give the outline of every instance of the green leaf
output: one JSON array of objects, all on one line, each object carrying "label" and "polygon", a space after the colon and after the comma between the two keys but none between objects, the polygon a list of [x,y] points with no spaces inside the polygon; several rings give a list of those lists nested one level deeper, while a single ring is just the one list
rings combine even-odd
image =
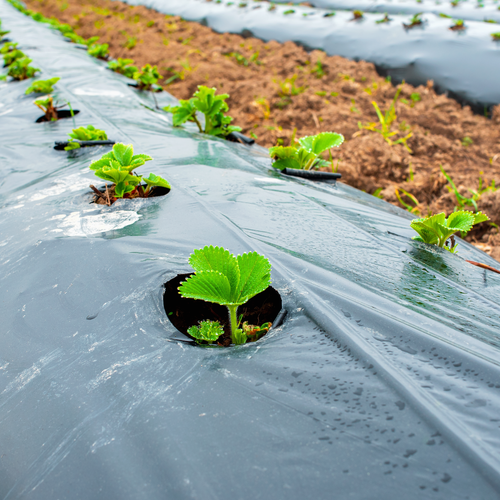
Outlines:
[{"label": "green leaf", "polygon": [[164,187],[170,189],[171,189],[171,185],[164,179],[163,178],[152,173],[151,172],[148,178],[144,177],[141,179],[145,182],[150,186],[155,186]]},{"label": "green leaf", "polygon": [[473,215],[475,216],[474,225],[485,221],[490,220],[489,217],[481,212],[477,212],[477,213]]},{"label": "green leaf", "polygon": [[269,155],[274,159],[280,159],[295,158],[297,155],[297,148],[293,147],[276,146],[269,149]]},{"label": "green leaf", "polygon": [[412,238],[430,244],[437,244],[438,240],[439,240],[439,236],[438,232],[434,229],[429,227],[424,223],[424,219],[418,219],[411,221],[410,225],[420,236]]},{"label": "green leaf", "polygon": [[67,146],[63,149],[67,151],[78,149],[80,148],[80,144],[78,142],[70,141],[69,141]]},{"label": "green leaf", "polygon": [[301,169],[301,165],[300,164],[297,160],[290,158],[286,159],[280,159],[276,161],[272,164],[273,167],[278,169],[283,170],[286,168],[297,169]]},{"label": "green leaf", "polygon": [[446,225],[451,229],[455,230],[454,232],[460,231],[463,232],[467,232],[471,229],[474,224],[475,217],[473,213],[468,211],[460,211],[452,213],[448,218]]},{"label": "green leaf", "polygon": [[240,278],[238,288],[236,295],[237,299],[237,303],[242,304],[246,302],[254,296],[268,288],[271,283],[271,265],[268,259],[256,252],[251,252],[242,254],[237,257],[238,265],[240,272]]},{"label": "green leaf", "polygon": [[132,162],[133,162],[138,159],[144,160],[143,161],[142,165],[143,164],[147,161],[150,161],[154,159],[150,156],[145,154],[137,154],[132,157]]},{"label": "green leaf", "polygon": [[198,340],[209,342],[213,342],[217,340],[224,332],[222,325],[218,322],[214,321],[206,320],[204,321],[200,321],[198,326],[193,326],[187,329],[188,334]]},{"label": "green leaf", "polygon": [[201,249],[194,250],[190,257],[189,262],[196,272],[205,271],[215,271],[223,274],[228,280],[230,287],[231,294],[229,298],[232,304],[235,298],[234,296],[240,280],[240,271],[238,265],[237,258],[232,255],[229,251],[221,247],[206,246]]},{"label": "green leaf", "polygon": [[338,147],[344,142],[344,138],[341,134],[330,132],[323,132],[314,136],[307,136],[300,139],[299,138],[299,142],[303,148],[305,148],[309,153],[313,153],[317,156],[323,152],[333,147]]},{"label": "green leaf", "polygon": [[179,291],[183,297],[196,299],[225,305],[232,304],[231,299],[231,287],[228,278],[221,273],[216,271],[198,271],[195,275],[190,277],[179,286]]},{"label": "green leaf", "polygon": [[118,143],[113,146],[112,152],[114,156],[119,163],[123,166],[130,166],[133,155],[133,148],[132,144],[126,145],[122,143]]}]

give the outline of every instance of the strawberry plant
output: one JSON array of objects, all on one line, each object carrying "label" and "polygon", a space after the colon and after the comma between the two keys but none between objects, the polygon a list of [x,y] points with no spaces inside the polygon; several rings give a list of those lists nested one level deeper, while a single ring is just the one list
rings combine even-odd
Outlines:
[{"label": "strawberry plant", "polygon": [[382,19],[375,21],[376,24],[380,24],[389,23],[391,21],[391,17],[390,19],[387,13],[386,13]]},{"label": "strawberry plant", "polygon": [[358,20],[363,18],[364,16],[363,12],[360,10],[354,10],[353,13],[353,18],[350,20]]},{"label": "strawberry plant", "polygon": [[216,341],[224,332],[222,325],[216,321],[207,320],[199,322],[198,326],[193,326],[188,329],[188,334],[195,338],[198,343],[212,343]]},{"label": "strawberry plant", "polygon": [[0,80],[5,80],[9,76],[16,80],[25,80],[34,76],[36,72],[39,72],[40,70],[29,65],[33,61],[27,57],[23,57],[15,60],[8,68],[8,71],[6,75],[0,76]]},{"label": "strawberry plant", "polygon": [[268,288],[271,283],[271,266],[269,260],[255,252],[246,253],[236,256],[221,247],[206,246],[202,249],[194,250],[190,257],[189,262],[196,272],[184,281],[178,289],[181,296],[227,306],[229,316],[229,320],[232,342],[237,345],[246,343],[249,338],[243,328],[238,328],[239,324],[237,313],[238,307],[244,304],[250,299]]},{"label": "strawberry plant", "polygon": [[73,32],[67,32],[69,33],[65,33],[65,35],[71,42],[82,45],[86,45],[86,40],[82,37]]},{"label": "strawberry plant", "polygon": [[58,116],[57,111],[59,107],[54,106],[53,99],[52,95],[47,97],[48,98],[35,100],[34,103],[37,107],[43,111],[45,116],[46,121],[58,121]]},{"label": "strawberry plant", "polygon": [[[107,202],[108,206],[117,199],[125,197],[129,198],[144,197],[148,197],[152,195],[152,188],[157,186],[170,189],[170,185],[166,180],[161,177],[151,173],[147,178],[137,174],[133,171],[152,159],[149,155],[143,154],[134,155],[133,146],[120,143],[113,145],[113,150],[105,154],[98,160],[91,163],[89,167],[94,172],[97,177],[113,183],[112,188],[112,194],[110,195],[106,184]],[[105,198],[104,195],[93,186],[91,187],[97,195]],[[141,185],[141,181],[145,181],[146,189]]]},{"label": "strawberry plant", "polygon": [[424,21],[421,17],[423,13],[422,12],[414,15],[411,19],[409,24],[407,24],[403,23],[404,28],[409,29],[414,28],[414,27],[423,25]]},{"label": "strawberry plant", "polygon": [[5,51],[3,55],[4,63],[4,67],[9,66],[15,61],[24,57],[28,57],[22,51],[16,48],[18,44],[16,43],[12,44],[6,52]]},{"label": "strawberry plant", "polygon": [[341,134],[330,132],[323,132],[314,136],[307,136],[300,139],[297,143],[287,147],[281,146],[276,146],[269,149],[269,155],[274,159],[273,167],[282,170],[286,168],[309,170],[330,165],[330,163],[324,160],[319,157],[322,153],[334,147],[338,147],[343,143],[344,138]]},{"label": "strawberry plant", "polygon": [[39,80],[34,82],[29,86],[25,92],[26,95],[33,93],[49,94],[53,92],[53,87],[60,79],[59,77],[55,77],[50,79],[44,80]]},{"label": "strawberry plant", "polygon": [[138,68],[132,64],[135,62],[131,59],[118,58],[116,61],[110,61],[108,64],[108,68],[125,76],[129,78],[133,79],[135,73],[138,72]]},{"label": "strawberry plant", "polygon": [[133,79],[137,81],[137,87],[141,90],[152,90],[153,85],[157,83],[158,79],[163,77],[159,73],[156,66],[152,66],[149,64],[144,65],[140,71],[135,71],[133,75]]},{"label": "strawberry plant", "polygon": [[75,141],[100,141],[108,139],[106,132],[102,130],[98,129],[91,125],[86,126],[88,127],[81,127],[73,129],[71,133],[68,134],[71,139],[68,144],[64,149],[68,151],[80,148],[80,144]]},{"label": "strawberry plant", "polygon": [[99,59],[105,60],[109,57],[108,44],[100,44],[94,43],[88,47],[88,53],[92,56]]},{"label": "strawberry plant", "polygon": [[455,243],[454,235],[460,231],[462,237],[466,235],[475,224],[489,220],[488,216],[480,212],[474,213],[467,211],[458,211],[452,213],[447,219],[444,212],[424,218],[412,220],[410,226],[420,235],[413,237],[414,240],[430,244],[436,245],[449,251],[455,254],[458,244]]},{"label": "strawberry plant", "polygon": [[496,33],[491,33],[491,35],[494,41],[500,41],[500,32],[494,32]]},{"label": "strawberry plant", "polygon": [[[230,125],[233,118],[224,114],[230,109],[225,101],[230,96],[227,94],[215,95],[217,88],[209,88],[205,86],[198,86],[198,91],[194,93],[194,97],[188,100],[180,100],[179,106],[168,106],[163,109],[173,114],[173,126],[179,126],[188,121],[191,121],[196,123],[200,132],[220,137],[224,137],[234,131],[241,131],[240,127]],[[205,124],[203,128],[197,116],[197,112],[203,113],[205,120]]]},{"label": "strawberry plant", "polygon": [[453,31],[462,31],[466,29],[466,27],[463,20],[459,19],[455,21],[455,22],[449,29]]}]

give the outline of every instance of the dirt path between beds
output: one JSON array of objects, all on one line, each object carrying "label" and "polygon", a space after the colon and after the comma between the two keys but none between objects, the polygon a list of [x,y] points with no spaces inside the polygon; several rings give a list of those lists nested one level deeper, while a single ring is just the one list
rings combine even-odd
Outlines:
[{"label": "dirt path between beds", "polygon": [[[99,43],[108,43],[111,56],[134,59],[136,65],[156,64],[164,78],[160,81],[176,98],[189,99],[199,84],[213,86],[229,95],[230,114],[246,135],[254,137],[261,146],[270,147],[279,142],[288,145],[295,128],[297,137],[328,131],[342,132],[347,141],[333,152],[334,165],[342,174],[343,182],[403,207],[402,200],[417,216],[444,211],[448,214],[459,204],[440,168],[442,166],[464,196],[472,198],[471,190],[478,193],[477,206],[496,224],[483,223],[471,232],[467,239],[500,261],[500,234],[496,225],[500,225],[500,190],[494,191],[494,182],[500,180],[500,105],[494,108],[491,119],[473,114],[469,107],[463,107],[454,100],[435,93],[432,83],[416,88],[404,83],[395,107],[397,118],[392,127],[394,140],[408,136],[407,148],[402,144],[389,145],[379,133],[359,127],[375,122],[380,127],[372,101],[376,102],[383,113],[389,108],[397,89],[378,74],[371,63],[351,61],[338,56],[329,57],[322,51],[307,52],[292,42],[282,44],[228,34],[219,34],[204,26],[172,16],[167,16],[141,6],[133,7],[119,1],[101,0],[25,0],[28,7],[73,26],[76,32],[83,37],[100,36]],[[473,205],[466,205],[465,209],[473,210]]]}]

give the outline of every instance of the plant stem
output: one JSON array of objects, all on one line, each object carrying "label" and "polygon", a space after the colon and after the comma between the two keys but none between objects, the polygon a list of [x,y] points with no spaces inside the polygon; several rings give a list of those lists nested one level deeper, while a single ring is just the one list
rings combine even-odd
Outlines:
[{"label": "plant stem", "polygon": [[231,332],[231,337],[233,341],[233,343],[237,343],[235,341],[234,335],[238,325],[237,318],[237,311],[238,307],[237,305],[231,306],[227,306],[229,312],[229,316]]},{"label": "plant stem", "polygon": [[199,132],[202,133],[203,133],[203,127],[202,129],[201,125],[196,116],[196,114],[193,115],[193,120],[197,125],[199,129]]}]

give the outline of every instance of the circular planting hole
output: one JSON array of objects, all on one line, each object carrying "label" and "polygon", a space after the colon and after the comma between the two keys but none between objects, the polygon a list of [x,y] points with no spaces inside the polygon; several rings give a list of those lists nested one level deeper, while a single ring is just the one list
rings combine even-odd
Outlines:
[{"label": "circular planting hole", "polygon": [[[92,203],[109,206],[119,199],[114,196],[114,188],[109,185],[106,191],[106,186],[102,186],[98,189],[91,185],[91,187],[94,192]],[[142,199],[164,196],[170,192],[170,189],[159,186],[153,186],[150,190],[147,196],[141,196],[136,189],[130,193],[125,194],[122,199],[137,199],[144,198]],[[140,184],[144,192],[147,187],[147,184]]]},{"label": "circular planting hole", "polygon": [[[192,273],[179,275],[164,284],[165,291],[163,297],[164,307],[168,318],[175,328],[188,337],[192,338],[187,331],[191,326],[198,325],[199,321],[208,320],[217,321],[224,327],[224,333],[218,340],[219,345],[227,347],[231,344],[231,340],[228,310],[225,306],[213,303],[183,297],[178,293],[178,288],[183,281],[192,275]],[[282,308],[282,301],[279,292],[270,285],[266,290],[255,296],[238,308],[238,317],[243,314],[242,322],[246,321],[252,325],[262,325],[268,322],[273,323]]]},{"label": "circular planting hole", "polygon": [[[72,118],[70,117],[75,116],[81,111],[77,110],[73,110],[72,112],[69,110],[56,110],[57,115],[57,119]],[[49,122],[51,121],[47,119],[45,115],[43,115],[37,119],[35,123]],[[58,121],[56,120],[51,120],[54,121]]]}]

